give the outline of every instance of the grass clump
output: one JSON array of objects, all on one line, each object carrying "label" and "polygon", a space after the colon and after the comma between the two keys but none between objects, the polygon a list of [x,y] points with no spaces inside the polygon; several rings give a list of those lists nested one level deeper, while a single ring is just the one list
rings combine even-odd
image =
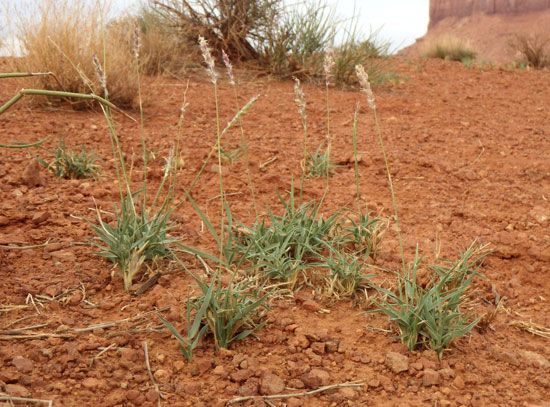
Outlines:
[{"label": "grass clump", "polygon": [[430,58],[436,58],[453,61],[459,61],[465,63],[467,63],[475,59],[477,54],[469,41],[459,38],[451,36],[444,36],[431,39],[424,44],[422,52],[423,56]]},{"label": "grass clump", "polygon": [[[92,61],[94,54],[108,61],[104,66],[109,83],[109,100],[120,107],[134,106],[138,93],[138,76],[134,68],[132,49],[126,45],[132,31],[117,30],[115,26],[108,26],[108,11],[99,2],[87,2],[83,0],[46,0],[38,5],[38,12],[30,14],[22,12],[18,19],[18,34],[23,50],[24,57],[13,60],[16,70],[23,72],[53,72],[56,76],[37,76],[29,78],[30,86],[46,90],[62,90],[66,92],[104,94],[104,90]],[[72,103],[75,108],[91,107],[92,100],[80,100]]]},{"label": "grass clump", "polygon": [[136,197],[131,195],[127,195],[122,199],[120,207],[115,213],[115,223],[111,224],[104,222],[98,211],[98,225],[91,226],[102,244],[98,244],[100,255],[107,258],[117,265],[122,275],[125,290],[128,291],[145,261],[170,256],[169,247],[177,241],[167,233],[171,229],[170,220],[172,209],[167,205],[162,205],[155,213],[145,208],[139,208],[135,201]]},{"label": "grass clump", "polygon": [[373,275],[364,273],[365,265],[357,256],[348,253],[332,250],[331,256],[324,259],[321,267],[329,269],[329,275],[325,278],[326,284],[327,295],[339,299],[343,297],[352,297],[358,291],[365,287]]},{"label": "grass clump", "polygon": [[320,253],[326,245],[325,241],[328,237],[338,218],[338,214],[334,214],[326,219],[318,216],[319,205],[315,203],[307,203],[296,206],[292,189],[290,200],[283,203],[285,208],[283,215],[269,214],[269,225],[264,220],[249,227],[241,227],[241,236],[236,241],[236,249],[250,265],[249,272],[258,273],[265,278],[288,283],[290,288],[294,288],[298,280],[300,272],[304,270],[307,264],[317,259]]},{"label": "grass clump", "polygon": [[209,284],[199,278],[195,277],[201,291],[200,295],[187,301],[186,318],[188,324],[187,337],[182,336],[172,324],[162,318],[161,321],[179,342],[184,356],[187,360],[191,360],[192,352],[202,337],[209,334],[213,336],[217,348],[227,349],[233,342],[242,340],[254,333],[265,325],[264,318],[268,308],[266,304],[267,296],[262,296],[242,282],[230,282],[224,286],[220,280],[216,273]]},{"label": "grass clump", "polygon": [[373,216],[366,213],[360,213],[356,216],[349,216],[346,222],[340,227],[338,244],[343,247],[351,250],[354,254],[366,257],[370,257],[375,260],[380,251],[380,246],[388,227],[388,221],[382,218]]},{"label": "grass clump", "polygon": [[473,280],[478,274],[478,270],[488,253],[487,246],[477,246],[473,243],[460,257],[456,262],[447,261],[443,266],[429,265],[433,275],[429,282],[425,285],[420,284],[418,274],[422,264],[417,250],[414,260],[405,274],[399,274],[395,291],[378,288],[384,298],[377,300],[377,310],[389,317],[390,321],[396,325],[399,331],[401,341],[407,346],[410,351],[420,348],[427,348],[436,351],[440,357],[453,341],[469,333],[481,319],[470,316],[464,309],[469,301],[468,293]]},{"label": "grass clump", "polygon": [[550,67],[550,37],[541,34],[529,35],[518,35],[520,34],[514,36],[510,43],[510,47],[521,56],[521,64],[537,69],[541,69],[546,67]]},{"label": "grass clump", "polygon": [[89,152],[84,145],[81,148],[80,152],[71,151],[66,146],[64,140],[61,140],[59,145],[54,152],[54,159],[49,163],[40,158],[39,162],[48,169],[57,177],[68,179],[77,179],[96,178],[99,173],[100,166],[97,163],[97,157],[93,151]]},{"label": "grass clump", "polygon": [[305,172],[306,176],[310,178],[323,177],[327,177],[331,175],[334,170],[334,166],[330,160],[330,152],[327,150],[323,152],[319,147],[314,153],[308,152],[307,151],[305,161]]}]

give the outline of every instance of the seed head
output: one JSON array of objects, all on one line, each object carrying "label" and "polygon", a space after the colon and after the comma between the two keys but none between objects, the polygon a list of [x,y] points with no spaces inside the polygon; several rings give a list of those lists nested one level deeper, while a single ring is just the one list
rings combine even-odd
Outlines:
[{"label": "seed head", "polygon": [[369,106],[372,110],[376,110],[375,97],[372,91],[368,75],[362,65],[356,65],[355,68],[356,74],[360,83],[361,89],[367,96],[367,101]]},{"label": "seed head", "polygon": [[298,109],[303,121],[305,122],[307,118],[306,105],[305,96],[302,89],[300,81],[298,78],[294,78],[295,82],[294,88],[295,98],[295,102],[298,108]]},{"label": "seed head", "polygon": [[229,57],[223,49],[222,51],[222,58],[227,71],[227,75],[229,79],[230,84],[234,86],[236,85],[233,73],[233,67]]},{"label": "seed head", "polygon": [[323,66],[324,70],[325,78],[326,85],[328,86],[331,84],[333,76],[333,70],[335,65],[334,52],[332,49],[329,49],[325,54]]},{"label": "seed head", "polygon": [[133,40],[133,53],[136,60],[139,60],[141,45],[141,41],[140,28],[138,24],[136,23],[134,27]]},{"label": "seed head", "polygon": [[96,76],[106,98],[108,96],[107,83],[106,75],[96,54],[94,54],[92,58],[92,60],[95,70]]},{"label": "seed head", "polygon": [[217,84],[218,77],[218,73],[216,72],[214,59],[212,57],[210,48],[207,41],[203,36],[199,36],[198,40],[202,55],[204,60],[207,67],[207,71],[211,79],[211,81],[214,85]]}]

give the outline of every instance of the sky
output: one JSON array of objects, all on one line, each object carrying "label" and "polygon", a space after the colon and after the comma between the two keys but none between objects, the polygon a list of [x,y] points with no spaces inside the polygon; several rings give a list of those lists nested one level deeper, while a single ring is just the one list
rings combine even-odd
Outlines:
[{"label": "sky", "polygon": [[[346,19],[358,14],[358,26],[363,33],[376,32],[379,39],[385,41],[389,41],[391,45],[390,50],[395,51],[413,43],[426,32],[429,20],[429,0],[325,0],[329,5],[334,7],[339,18]],[[6,24],[5,7],[12,5],[20,5],[26,3],[40,3],[42,0],[0,0],[0,35],[0,39],[11,36]],[[136,9],[141,4],[142,0],[111,0],[115,10]]]}]

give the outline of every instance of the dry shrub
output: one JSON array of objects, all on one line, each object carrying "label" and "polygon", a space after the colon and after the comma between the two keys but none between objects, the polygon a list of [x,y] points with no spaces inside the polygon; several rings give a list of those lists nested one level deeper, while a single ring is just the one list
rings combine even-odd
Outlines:
[{"label": "dry shrub", "polygon": [[550,37],[539,34],[528,35],[526,34],[519,34],[514,36],[510,43],[512,49],[521,55],[521,62],[536,69],[541,69],[550,66]]},{"label": "dry shrub", "polygon": [[431,58],[437,58],[455,61],[465,62],[473,60],[476,56],[476,52],[468,40],[447,35],[430,39],[425,42],[422,48],[422,55]]},{"label": "dry shrub", "polygon": [[[110,101],[120,106],[134,106],[138,91],[138,78],[134,56],[131,48],[126,45],[130,42],[129,37],[133,35],[133,30],[119,30],[116,25],[106,28],[108,13],[98,3],[84,0],[46,0],[36,5],[39,11],[35,16],[19,15],[18,31],[24,52],[24,57],[15,60],[15,69],[19,71],[41,72],[48,71],[53,72],[57,79],[45,78],[32,78],[31,86],[42,89],[61,90],[70,92],[103,94],[92,60],[96,54],[105,68]],[[74,105],[77,109],[88,106],[89,102],[82,101]]]}]

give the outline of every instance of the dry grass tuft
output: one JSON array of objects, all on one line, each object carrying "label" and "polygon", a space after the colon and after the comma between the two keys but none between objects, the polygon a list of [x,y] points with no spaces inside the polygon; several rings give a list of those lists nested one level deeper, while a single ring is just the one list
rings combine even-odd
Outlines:
[{"label": "dry grass tuft", "polygon": [[422,50],[422,56],[433,58],[438,58],[447,60],[465,62],[470,61],[476,58],[476,52],[469,41],[464,39],[447,35],[427,40],[423,45]]},{"label": "dry grass tuft", "polygon": [[535,34],[531,35],[523,34],[519,34],[514,36],[510,43],[510,47],[521,56],[521,63],[536,69],[541,69],[546,67],[550,67],[550,36],[545,36],[541,34]]},{"label": "dry grass tuft", "polygon": [[[14,61],[16,71],[52,71],[59,80],[54,82],[50,77],[34,77],[29,79],[32,87],[50,90],[59,90],[78,93],[93,93],[103,95],[102,87],[97,78],[92,60],[95,54],[104,66],[110,100],[118,106],[134,106],[138,91],[138,77],[132,49],[125,44],[131,43],[132,31],[121,30],[119,25],[107,25],[109,11],[100,7],[99,3],[82,0],[46,0],[39,4],[39,12],[34,15],[19,15],[17,27],[25,56]],[[90,105],[89,101],[80,101],[75,107],[82,108]]]}]

